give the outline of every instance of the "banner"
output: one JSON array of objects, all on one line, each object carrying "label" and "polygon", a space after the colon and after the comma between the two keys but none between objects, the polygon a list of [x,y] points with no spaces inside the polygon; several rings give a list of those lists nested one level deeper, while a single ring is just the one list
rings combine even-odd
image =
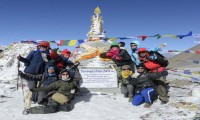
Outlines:
[{"label": "banner", "polygon": [[99,67],[83,67],[79,69],[80,74],[81,74],[83,82],[82,80],[82,82],[81,87],[92,88],[116,88],[118,83],[117,74],[115,69]]}]

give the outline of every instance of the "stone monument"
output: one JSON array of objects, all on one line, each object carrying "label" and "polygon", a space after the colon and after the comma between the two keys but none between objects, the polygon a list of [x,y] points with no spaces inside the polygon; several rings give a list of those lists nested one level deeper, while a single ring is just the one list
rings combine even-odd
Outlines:
[{"label": "stone monument", "polygon": [[113,66],[114,64],[115,63],[110,60],[104,60],[99,57],[100,53],[105,52],[110,49],[110,43],[112,42],[106,41],[105,40],[106,36],[105,35],[102,24],[103,24],[102,16],[100,16],[101,11],[99,7],[96,7],[96,8],[94,12],[95,15],[92,16],[92,24],[89,31],[87,35],[88,36],[88,40],[80,45],[80,49],[78,57],[78,59],[80,62],[79,70],[81,74],[83,79],[82,82],[81,87],[92,88],[114,88],[118,87],[117,84],[117,75],[116,71]]}]

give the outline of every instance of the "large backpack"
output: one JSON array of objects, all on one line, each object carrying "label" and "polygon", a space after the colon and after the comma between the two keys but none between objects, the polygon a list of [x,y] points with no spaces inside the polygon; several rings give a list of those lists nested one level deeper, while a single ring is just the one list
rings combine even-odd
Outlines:
[{"label": "large backpack", "polygon": [[148,56],[149,60],[154,61],[159,64],[163,67],[167,67],[169,63],[166,57],[163,56],[163,55],[156,51],[151,51],[147,52],[149,53],[149,58]]}]

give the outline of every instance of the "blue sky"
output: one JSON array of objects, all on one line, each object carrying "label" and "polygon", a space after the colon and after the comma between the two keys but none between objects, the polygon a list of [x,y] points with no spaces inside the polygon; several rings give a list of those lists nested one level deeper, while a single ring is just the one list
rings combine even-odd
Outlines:
[{"label": "blue sky", "polygon": [[[0,0],[0,45],[8,45],[13,42],[25,39],[34,40],[51,40],[74,39],[83,39],[88,37],[86,35],[89,30],[91,23],[91,17],[96,6],[100,7],[104,22],[103,26],[107,33],[106,32],[107,37],[123,37],[143,35],[168,34],[187,34],[191,30],[195,34],[200,34],[200,0]],[[148,38],[140,44],[149,48],[156,46],[161,43],[166,43],[169,45],[164,49],[169,50],[185,50],[195,45],[194,41],[195,41],[194,37],[186,37],[182,39],[166,38],[155,39],[157,38]],[[127,47],[132,39],[125,40]],[[63,47],[60,49],[67,48],[69,47]],[[73,49],[71,46],[70,50]]]}]

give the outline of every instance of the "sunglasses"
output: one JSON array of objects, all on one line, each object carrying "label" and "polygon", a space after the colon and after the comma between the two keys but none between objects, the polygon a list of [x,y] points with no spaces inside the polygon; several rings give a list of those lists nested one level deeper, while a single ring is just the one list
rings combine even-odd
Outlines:
[{"label": "sunglasses", "polygon": [[121,69],[124,70],[132,70],[130,69]]},{"label": "sunglasses", "polygon": [[62,74],[63,76],[66,75],[66,76],[70,74]]}]

